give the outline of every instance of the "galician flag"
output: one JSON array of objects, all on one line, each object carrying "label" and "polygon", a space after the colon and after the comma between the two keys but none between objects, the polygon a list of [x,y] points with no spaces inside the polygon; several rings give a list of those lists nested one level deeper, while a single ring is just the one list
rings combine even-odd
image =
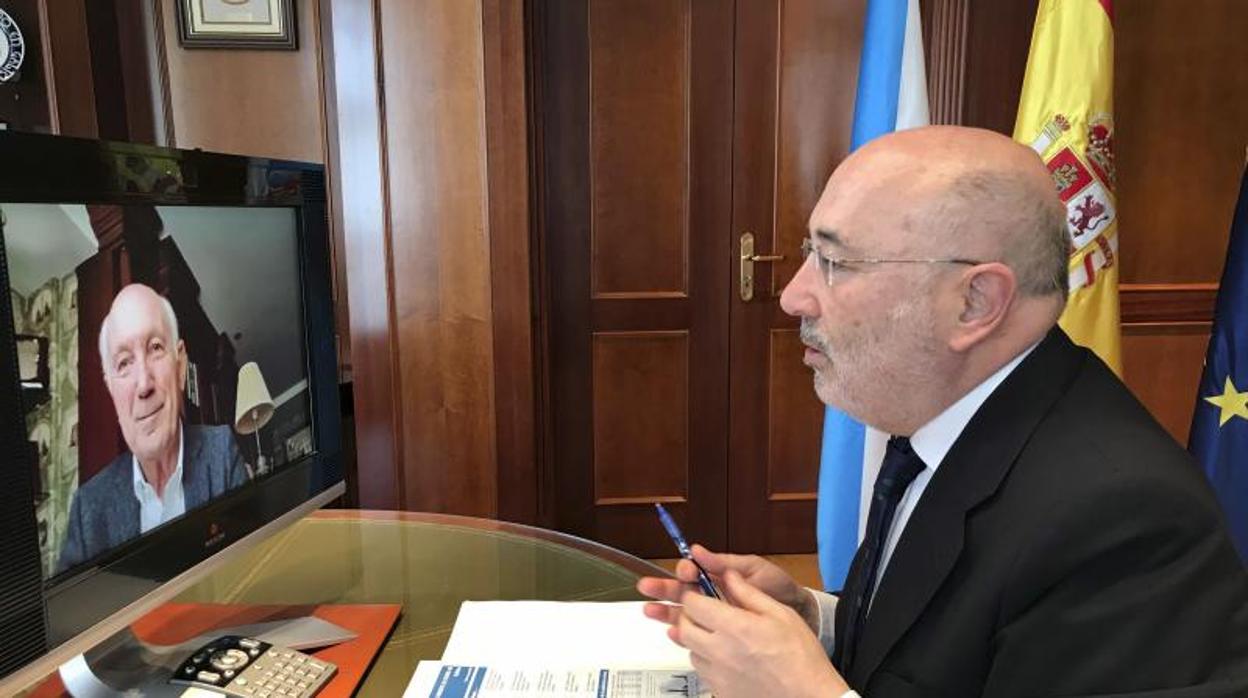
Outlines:
[{"label": "galician flag", "polygon": [[1121,375],[1121,349],[1117,255],[1118,245],[1114,190],[1112,95],[1113,91],[1113,63],[1112,0],[1040,0],[1036,18],[1013,139],[1030,146],[1044,159],[1066,208],[1072,251],[1069,268],[1070,292],[1067,306],[1059,323],[1075,342],[1094,350],[1113,370]]},{"label": "galician flag", "polygon": [[[918,0],[868,0],[851,139],[851,151],[881,135],[930,123]],[[821,453],[816,522],[820,571],[825,589],[841,589],[864,530],[871,493],[882,462],[886,436],[861,424],[840,411],[830,407],[826,410]]]},{"label": "galician flag", "polygon": [[1189,449],[1205,471],[1225,512],[1233,540],[1243,560],[1248,564],[1248,171],[1242,180],[1238,203],[1234,214],[1225,265],[1218,292],[1213,326],[1189,437]]}]

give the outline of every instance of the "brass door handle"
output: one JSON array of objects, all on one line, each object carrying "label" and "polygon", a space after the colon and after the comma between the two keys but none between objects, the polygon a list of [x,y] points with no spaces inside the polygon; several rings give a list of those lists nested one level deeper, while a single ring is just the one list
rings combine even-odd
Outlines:
[{"label": "brass door handle", "polygon": [[742,300],[747,302],[752,300],[754,292],[754,263],[768,263],[781,261],[785,259],[785,255],[758,255],[754,253],[754,237],[752,233],[746,232],[740,237],[740,260],[739,293]]}]

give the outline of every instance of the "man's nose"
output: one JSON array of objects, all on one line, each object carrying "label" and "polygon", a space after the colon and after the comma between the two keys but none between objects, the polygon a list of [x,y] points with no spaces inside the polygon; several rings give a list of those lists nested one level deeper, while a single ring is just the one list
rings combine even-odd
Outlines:
[{"label": "man's nose", "polygon": [[780,299],[781,308],[787,314],[798,317],[818,317],[818,302],[812,285],[819,275],[814,272],[812,264],[808,258],[802,264],[783,290]]},{"label": "man's nose", "polygon": [[155,381],[150,367],[144,362],[140,362],[136,378],[136,396],[140,399],[145,399],[151,396],[155,390]]}]

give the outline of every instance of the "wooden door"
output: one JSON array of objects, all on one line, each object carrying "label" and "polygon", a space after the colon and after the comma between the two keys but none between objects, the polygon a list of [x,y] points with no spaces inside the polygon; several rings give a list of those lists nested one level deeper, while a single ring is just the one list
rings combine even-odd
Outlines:
[{"label": "wooden door", "polygon": [[731,207],[733,3],[691,0],[556,0],[534,3],[535,111],[540,117],[537,202],[544,268],[549,462],[553,470],[555,526],[645,556],[673,556],[675,551],[658,523],[651,503],[664,502],[691,538],[721,547],[726,541],[729,244]]},{"label": "wooden door", "polygon": [[815,548],[815,503],[823,408],[814,393],[811,372],[803,363],[797,320],[782,313],[778,301],[782,289],[801,263],[799,247],[807,232],[807,220],[830,173],[848,153],[865,1],[794,0],[772,1],[743,0],[737,3],[733,212],[734,250],[742,233],[751,232],[756,240],[756,255],[784,255],[785,260],[755,266],[754,299],[745,302],[735,290],[731,295],[729,474],[729,548],[739,552],[812,552]]},{"label": "wooden door", "polygon": [[[797,252],[811,210],[826,178],[847,152],[865,0],[556,0],[535,4],[535,111],[538,117],[538,226],[544,251],[547,395],[554,526],[647,556],[674,556],[650,503],[669,505],[689,539],[736,551],[813,552],[814,509],[822,412],[797,340],[796,321],[779,310],[779,291],[798,266]],[[755,234],[758,254],[784,254],[785,261],[757,265],[754,298],[744,302],[739,293],[739,238],[744,231]]]}]

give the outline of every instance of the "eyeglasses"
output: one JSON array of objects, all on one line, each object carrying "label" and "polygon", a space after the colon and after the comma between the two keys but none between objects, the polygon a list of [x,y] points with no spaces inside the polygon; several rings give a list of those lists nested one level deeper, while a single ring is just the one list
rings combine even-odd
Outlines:
[{"label": "eyeglasses", "polygon": [[855,265],[895,263],[904,264],[954,264],[974,266],[985,262],[963,258],[830,258],[820,254],[811,240],[808,238],[803,240],[801,247],[801,256],[804,261],[813,254],[818,271],[823,275],[827,284],[832,286],[838,275],[856,271]]}]

